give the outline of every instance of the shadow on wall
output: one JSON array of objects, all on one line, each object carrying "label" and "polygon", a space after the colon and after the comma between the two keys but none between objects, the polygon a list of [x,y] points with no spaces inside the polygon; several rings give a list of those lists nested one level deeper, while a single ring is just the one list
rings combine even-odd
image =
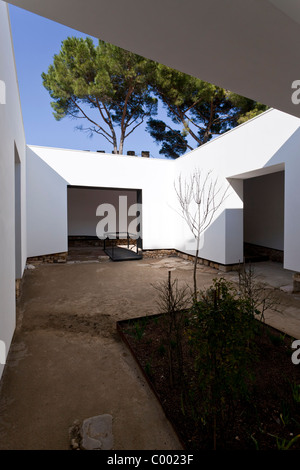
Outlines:
[{"label": "shadow on wall", "polygon": [[300,271],[300,253],[299,249],[300,229],[300,198],[299,189],[300,167],[300,127],[293,134],[275,154],[268,162],[267,166],[284,162],[285,166],[284,191],[284,268],[294,271]]},{"label": "shadow on wall", "polygon": [[[200,241],[199,258],[207,259],[207,260],[225,265],[228,264],[236,264],[243,260],[243,209],[228,208],[221,212],[201,236]],[[186,225],[185,230],[186,236],[186,243],[179,248],[180,250],[189,254],[194,255],[196,250],[196,240],[191,235]]]},{"label": "shadow on wall", "polygon": [[[291,136],[278,150],[268,162],[263,166],[266,167],[282,163],[290,164],[296,160],[300,161],[300,126]],[[299,122],[300,124],[300,119]]]},{"label": "shadow on wall", "polygon": [[68,182],[64,179],[36,154],[31,149],[27,148],[27,223],[28,257],[36,256],[67,251],[67,186]]}]

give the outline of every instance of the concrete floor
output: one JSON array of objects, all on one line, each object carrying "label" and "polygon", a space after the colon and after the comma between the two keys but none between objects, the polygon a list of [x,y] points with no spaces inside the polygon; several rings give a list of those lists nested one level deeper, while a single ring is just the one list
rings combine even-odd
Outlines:
[{"label": "concrete floor", "polygon": [[[94,415],[109,414],[113,417],[114,450],[179,450],[181,446],[174,432],[132,358],[116,333],[116,320],[150,314],[158,312],[155,300],[157,293],[152,284],[167,279],[168,271],[172,271],[173,279],[192,285],[192,263],[178,258],[147,259],[114,263],[95,250],[95,257],[77,258],[74,254],[67,264],[41,264],[25,271],[22,294],[18,302],[17,326],[0,387],[0,449],[49,449],[69,449],[69,429],[77,419],[81,421]],[[300,339],[300,297],[279,288],[292,284],[292,274],[284,272],[275,262],[254,266],[260,278],[276,285],[275,291],[283,313],[269,312],[266,316],[268,323]],[[211,268],[199,266],[198,273],[199,288],[208,287],[215,276],[223,276],[233,281],[237,280],[236,273],[221,273]]]}]

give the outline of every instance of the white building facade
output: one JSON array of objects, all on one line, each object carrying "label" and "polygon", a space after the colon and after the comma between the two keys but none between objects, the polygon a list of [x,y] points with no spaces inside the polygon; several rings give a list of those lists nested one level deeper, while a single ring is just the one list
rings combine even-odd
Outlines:
[{"label": "white building facade", "polygon": [[[216,213],[211,224],[201,237],[199,257],[224,266],[235,265],[243,261],[245,243],[282,252],[284,269],[300,271],[299,237],[300,233],[300,198],[295,197],[298,185],[296,175],[300,175],[299,159],[300,137],[300,119],[275,110],[270,110],[174,161],[119,155],[115,155],[31,146],[27,148],[27,235],[28,257],[68,251],[68,235],[73,235],[68,229],[68,187],[137,190],[142,191],[143,250],[170,249],[194,255],[195,251],[194,238],[180,214],[179,202],[175,190],[179,177],[188,182],[194,171],[199,170],[204,175],[212,171],[212,176],[224,190],[228,188],[226,198]],[[95,221],[88,220],[89,232],[82,224],[82,234],[77,229],[77,235],[96,235],[96,210],[99,204],[109,202],[109,198],[103,199],[99,194],[99,199],[86,200],[86,210],[91,210]]]},{"label": "white building facade", "polygon": [[[182,253],[194,254],[193,236],[179,213],[179,205],[174,186],[180,176],[188,180],[196,168],[204,173],[210,171],[224,189],[228,188],[228,194],[201,239],[199,257],[225,267],[235,265],[243,260],[245,244],[266,248],[282,253],[284,269],[300,273],[300,201],[299,190],[300,168],[300,118],[272,109],[176,160],[149,159],[137,156],[126,156],[31,146],[26,146],[7,5],[0,0],[0,135],[0,348],[0,377],[4,366],[4,356],[8,352],[16,325],[15,284],[23,275],[27,258],[67,252],[69,235],[95,235],[97,222],[96,210],[99,204],[111,202],[113,197],[126,196],[131,205],[141,194],[142,210],[142,237],[144,250],[172,249]],[[79,205],[84,193],[85,206],[80,209]],[[77,220],[71,219],[71,213],[76,214]]]}]

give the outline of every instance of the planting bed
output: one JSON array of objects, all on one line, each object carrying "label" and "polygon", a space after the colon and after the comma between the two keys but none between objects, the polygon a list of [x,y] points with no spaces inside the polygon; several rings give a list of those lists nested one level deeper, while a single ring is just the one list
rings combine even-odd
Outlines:
[{"label": "planting bed", "polygon": [[[293,339],[264,324],[260,324],[260,333],[256,337],[258,356],[253,369],[255,380],[248,400],[238,400],[234,402],[233,411],[222,433],[222,437],[218,437],[216,448],[228,450],[278,450],[283,449],[300,450],[300,365],[294,365],[291,359],[293,351],[291,344]],[[169,373],[166,349],[164,341],[163,314],[153,316],[143,317],[117,323],[117,328],[122,338],[131,351],[157,397],[186,450],[209,450],[214,448],[211,430],[201,423],[201,419],[196,421],[189,409],[184,404],[182,400],[182,391],[177,384],[170,386]],[[191,353],[187,334],[183,343],[184,369],[184,382],[189,385],[195,378],[194,363]]]}]

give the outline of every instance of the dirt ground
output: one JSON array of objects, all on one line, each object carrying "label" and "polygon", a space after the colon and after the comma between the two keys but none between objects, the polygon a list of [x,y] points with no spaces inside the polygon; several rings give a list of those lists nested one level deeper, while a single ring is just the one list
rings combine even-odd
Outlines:
[{"label": "dirt ground", "polygon": [[[102,414],[110,414],[113,418],[114,450],[180,450],[181,445],[150,389],[116,331],[116,321],[158,312],[155,300],[157,293],[152,284],[167,279],[168,270],[172,271],[173,278],[192,285],[192,263],[179,258],[145,259],[137,261],[113,262],[102,256],[99,260],[70,261],[66,264],[39,264],[25,272],[21,296],[18,301],[17,326],[0,386],[0,450],[9,449],[40,450],[69,449],[69,430],[75,421]],[[277,289],[277,296],[281,299],[284,313],[279,315],[270,313],[270,323],[300,339],[300,298]],[[207,287],[215,277],[225,275],[211,268],[200,266],[198,271],[199,287]],[[236,280],[236,273],[227,273],[229,279]]]}]

